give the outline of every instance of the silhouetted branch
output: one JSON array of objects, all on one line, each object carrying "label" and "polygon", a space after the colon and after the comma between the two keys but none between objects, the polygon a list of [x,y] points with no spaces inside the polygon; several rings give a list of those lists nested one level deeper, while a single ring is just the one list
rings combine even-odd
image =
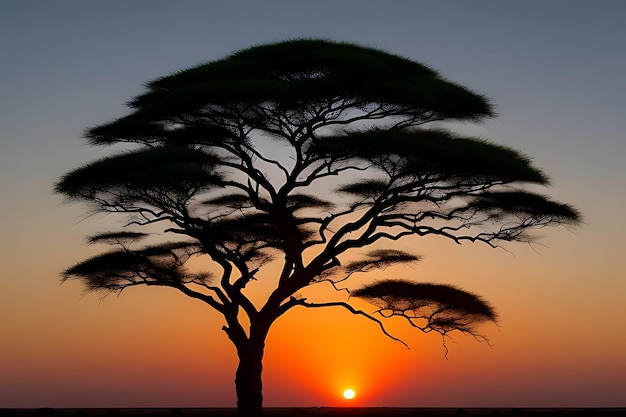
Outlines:
[{"label": "silhouetted branch", "polygon": [[402,344],[409,349],[409,346],[403,341],[393,336],[386,331],[383,324],[379,320],[360,310],[356,309],[350,305],[344,302],[335,302],[313,303],[307,302],[306,299],[297,299],[293,297],[281,306],[281,315],[285,313],[289,309],[295,306],[301,306],[309,308],[316,308],[339,307],[347,310],[353,314],[361,316],[378,324],[379,327],[385,336]]},{"label": "silhouetted branch", "polygon": [[[399,280],[383,280],[351,292],[352,296],[365,299],[378,307],[377,313],[384,317],[400,316],[407,320],[409,324],[425,333],[433,331],[438,333],[442,336],[446,353],[445,338],[450,332],[456,331],[471,335],[476,339],[488,342],[486,337],[477,333],[474,328],[476,324],[487,321],[496,322],[496,315],[492,307],[479,296],[449,285],[426,283],[417,283]],[[420,325],[420,321],[425,323]]]}]

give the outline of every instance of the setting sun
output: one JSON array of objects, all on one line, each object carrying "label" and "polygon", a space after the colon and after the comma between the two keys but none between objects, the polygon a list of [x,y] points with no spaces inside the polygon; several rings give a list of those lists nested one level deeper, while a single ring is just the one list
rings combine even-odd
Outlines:
[{"label": "setting sun", "polygon": [[356,393],[355,392],[353,389],[347,389],[343,391],[343,397],[348,400],[350,400],[354,398]]}]

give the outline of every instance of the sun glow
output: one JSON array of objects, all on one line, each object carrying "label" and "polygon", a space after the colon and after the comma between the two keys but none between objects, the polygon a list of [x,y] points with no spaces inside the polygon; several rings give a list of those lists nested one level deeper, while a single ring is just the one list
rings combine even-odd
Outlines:
[{"label": "sun glow", "polygon": [[347,389],[343,391],[343,397],[348,400],[352,400],[355,396],[356,394],[354,390],[352,389]]}]

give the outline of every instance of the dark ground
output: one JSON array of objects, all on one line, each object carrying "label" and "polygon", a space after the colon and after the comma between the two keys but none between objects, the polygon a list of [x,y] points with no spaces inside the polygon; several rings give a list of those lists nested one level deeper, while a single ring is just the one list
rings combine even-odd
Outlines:
[{"label": "dark ground", "polygon": [[[459,417],[605,417],[626,417],[626,408],[397,408],[393,407],[371,408],[359,408],[314,407],[310,408],[264,408],[264,416],[268,417],[291,416],[320,416],[381,417],[385,416],[444,417],[450,416]],[[49,408],[27,409],[0,409],[0,416],[7,416],[24,417],[28,416],[41,417],[49,416],[70,417],[89,417],[93,416],[104,417],[218,417],[236,416],[236,408],[171,408],[93,409],[57,409]]]}]

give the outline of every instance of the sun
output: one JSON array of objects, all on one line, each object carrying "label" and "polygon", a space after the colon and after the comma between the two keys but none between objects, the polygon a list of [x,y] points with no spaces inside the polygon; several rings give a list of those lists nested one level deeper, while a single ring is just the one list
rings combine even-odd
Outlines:
[{"label": "sun", "polygon": [[344,390],[342,396],[347,400],[352,400],[355,396],[356,394],[354,390],[349,388],[349,389]]}]

